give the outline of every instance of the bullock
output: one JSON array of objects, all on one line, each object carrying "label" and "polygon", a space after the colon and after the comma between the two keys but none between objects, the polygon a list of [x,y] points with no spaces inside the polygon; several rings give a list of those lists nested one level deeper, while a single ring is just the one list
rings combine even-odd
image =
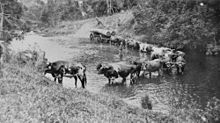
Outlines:
[{"label": "bullock", "polygon": [[115,36],[111,36],[111,43],[117,45],[123,44],[123,47],[125,47],[126,41],[125,43],[125,39],[123,39],[123,37],[116,35]]},{"label": "bullock", "polygon": [[138,41],[130,39],[126,39],[126,41],[125,39],[127,47],[132,49],[135,50],[139,50],[140,46]]},{"label": "bullock", "polygon": [[145,53],[149,54],[153,51],[153,47],[152,49],[153,45],[148,44],[144,43],[140,43],[140,47],[139,51]]},{"label": "bullock", "polygon": [[151,78],[152,71],[153,72],[158,72],[159,77],[160,76],[161,70],[163,63],[164,62],[160,59],[153,59],[155,60],[147,61],[143,62],[143,67],[141,68],[145,71],[149,72],[149,77]]},{"label": "bullock", "polygon": [[109,84],[113,83],[110,81],[115,78],[118,78],[119,76],[123,79],[122,82],[123,84],[126,80],[126,79],[130,73],[130,82],[131,84],[135,82],[135,78],[137,77],[140,72],[141,68],[141,66],[128,63],[124,62],[116,62],[114,63],[101,63],[97,65],[97,68],[98,74],[104,74],[104,76],[108,78],[109,82]]},{"label": "bullock", "polygon": [[165,54],[173,52],[173,49],[165,47],[152,47],[153,50],[151,54],[151,60],[158,59],[158,58],[162,58]]},{"label": "bullock", "polygon": [[57,77],[58,78],[58,82],[61,83],[62,83],[63,76],[64,77],[70,77],[70,78],[74,77],[75,81],[75,87],[77,87],[77,79],[78,77],[81,82],[82,86],[82,88],[85,88],[86,82],[87,84],[86,71],[86,67],[80,63],[72,63],[65,61],[55,61],[57,62],[50,63],[48,64],[44,73],[44,74],[51,73],[51,74],[54,78],[54,80],[55,82]]}]

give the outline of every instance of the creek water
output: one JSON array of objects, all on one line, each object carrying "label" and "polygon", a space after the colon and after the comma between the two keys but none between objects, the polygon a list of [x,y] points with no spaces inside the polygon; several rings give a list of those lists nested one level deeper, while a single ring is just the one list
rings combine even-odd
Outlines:
[{"label": "creek water", "polygon": [[[220,100],[220,57],[209,57],[196,52],[191,52],[187,53],[186,57],[187,65],[186,63],[185,73],[182,75],[172,75],[162,74],[164,75],[159,77],[155,76],[150,79],[146,77],[141,78],[134,84],[130,85],[129,79],[127,79],[126,84],[120,84],[121,79],[116,80],[115,84],[111,85],[108,84],[108,80],[102,75],[98,75],[96,69],[96,65],[101,62],[111,62],[120,61],[119,55],[119,51],[117,47],[107,44],[100,44],[91,42],[87,39],[83,39],[80,43],[80,47],[86,47],[87,53],[81,57],[79,61],[84,63],[87,67],[87,76],[88,80],[87,89],[92,92],[99,93],[106,93],[117,96],[121,98],[128,103],[137,106],[142,107],[141,99],[148,95],[151,101],[153,106],[153,110],[161,112],[167,112],[174,107],[177,108],[186,107],[190,105],[195,105],[199,106],[204,107],[211,98],[216,97]],[[123,60],[128,60],[132,58],[139,58],[140,54],[136,51],[124,49],[123,54]]]}]

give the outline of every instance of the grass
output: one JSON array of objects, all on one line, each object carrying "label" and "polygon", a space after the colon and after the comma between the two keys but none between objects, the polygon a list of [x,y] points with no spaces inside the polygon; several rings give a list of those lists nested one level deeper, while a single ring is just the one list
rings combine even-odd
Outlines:
[{"label": "grass", "polygon": [[86,20],[76,21],[65,21],[61,22],[55,27],[48,28],[42,29],[43,34],[47,34],[44,36],[51,37],[51,36],[64,35],[75,34],[75,32],[79,29],[80,29],[81,26],[87,22],[92,22],[90,21],[94,19],[84,19]]}]

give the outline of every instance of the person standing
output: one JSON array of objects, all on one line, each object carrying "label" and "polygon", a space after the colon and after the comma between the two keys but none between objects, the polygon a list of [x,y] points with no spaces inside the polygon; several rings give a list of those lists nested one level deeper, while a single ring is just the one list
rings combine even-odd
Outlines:
[{"label": "person standing", "polygon": [[121,42],[119,48],[119,58],[121,62],[123,59],[123,42]]}]

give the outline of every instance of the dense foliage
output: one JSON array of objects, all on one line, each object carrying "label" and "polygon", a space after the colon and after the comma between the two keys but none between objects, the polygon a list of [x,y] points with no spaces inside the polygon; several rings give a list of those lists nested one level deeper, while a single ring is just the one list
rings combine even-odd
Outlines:
[{"label": "dense foliage", "polygon": [[[92,0],[83,1],[83,3],[81,3],[75,0],[62,0],[64,1],[56,0],[47,0],[47,3],[45,3],[40,0],[32,0],[36,3],[32,5],[28,5],[28,11],[26,11],[26,16],[32,20],[37,20],[42,22],[48,26],[53,26],[57,24],[57,22],[69,20],[76,20],[93,17],[100,16],[104,16],[108,14],[107,9],[108,9],[107,4],[108,4],[106,0],[96,0],[90,1]],[[111,14],[119,12],[122,10],[126,10],[129,9],[138,4],[137,0],[111,0]]]},{"label": "dense foliage", "polygon": [[12,30],[11,29],[16,27],[18,28],[22,28],[17,25],[20,25],[21,21],[19,20],[21,17],[23,12],[21,4],[16,1],[18,0],[1,0],[1,2],[0,2],[2,6],[2,8],[0,11],[2,12],[3,10],[2,9],[4,9],[4,14],[5,18],[4,18],[5,20],[4,21],[5,25],[4,23],[4,29],[8,30]]},{"label": "dense foliage", "polygon": [[134,31],[138,34],[143,34],[147,35],[146,42],[152,42],[158,44],[162,44],[171,47],[182,48],[188,44],[191,46],[201,45],[214,42],[216,37],[217,29],[213,20],[216,18],[215,13],[215,9],[212,8],[205,4],[202,7],[199,2],[195,1],[185,0],[149,0],[144,4],[142,6],[138,7],[134,13],[137,24]]},{"label": "dense foliage", "polygon": [[24,11],[24,6],[22,6],[22,4],[17,1],[19,0],[2,0],[0,1],[1,9],[0,7],[1,16],[3,12],[3,23],[1,23],[1,30],[5,31],[4,32],[2,35],[4,36],[0,38],[2,38],[7,41],[10,40],[15,37],[18,38],[22,37],[20,36],[22,35],[14,30],[17,30],[28,31],[28,27],[25,21],[22,17]]}]

